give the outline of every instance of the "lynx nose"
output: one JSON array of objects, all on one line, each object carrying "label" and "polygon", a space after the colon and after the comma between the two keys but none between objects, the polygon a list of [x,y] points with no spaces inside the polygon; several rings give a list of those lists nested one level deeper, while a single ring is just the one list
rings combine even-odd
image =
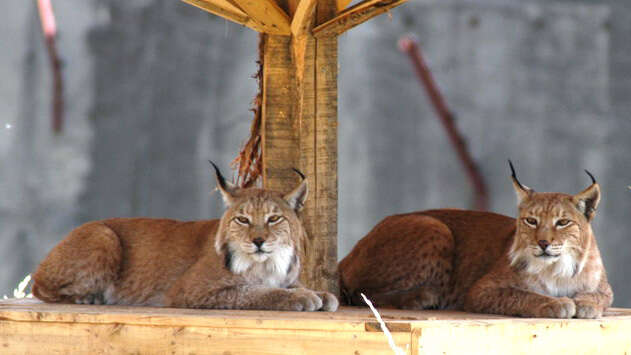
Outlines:
[{"label": "lynx nose", "polygon": [[263,244],[266,241],[263,238],[259,237],[256,238],[252,240],[254,241],[251,241],[257,246],[255,247],[260,248]]},{"label": "lynx nose", "polygon": [[540,240],[539,239],[538,244],[544,252],[546,249],[546,248],[551,244],[546,240]]}]

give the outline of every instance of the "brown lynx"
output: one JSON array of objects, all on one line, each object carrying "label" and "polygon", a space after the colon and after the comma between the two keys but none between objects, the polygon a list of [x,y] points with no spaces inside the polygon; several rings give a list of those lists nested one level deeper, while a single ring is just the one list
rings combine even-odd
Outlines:
[{"label": "brown lynx", "polygon": [[560,193],[538,193],[520,184],[511,165],[513,183],[519,202],[519,217],[515,219],[494,213],[447,209],[418,212],[387,217],[356,245],[349,255],[339,264],[342,292],[348,303],[355,305],[364,305],[358,293],[362,292],[377,305],[416,309],[457,309],[475,312],[531,317],[578,318],[598,318],[612,304],[613,296],[590,224],[600,200],[600,188],[588,171],[593,183],[584,191],[574,196]]},{"label": "brown lynx", "polygon": [[228,309],[248,309],[306,311],[335,311],[339,305],[335,296],[326,292],[316,292],[301,287],[298,280],[300,269],[300,253],[305,232],[296,213],[305,202],[308,191],[307,180],[297,171],[303,178],[302,183],[287,195],[255,188],[239,189],[226,182],[215,164],[218,187],[228,208],[220,220],[186,222],[164,219],[134,218],[120,218],[91,222],[77,228],[58,244],[41,263],[34,275],[33,295],[46,302],[61,302]]}]

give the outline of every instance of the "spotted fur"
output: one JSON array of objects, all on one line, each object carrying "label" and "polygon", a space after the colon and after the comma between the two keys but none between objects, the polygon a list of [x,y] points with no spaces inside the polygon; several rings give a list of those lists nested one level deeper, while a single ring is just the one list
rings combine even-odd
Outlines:
[{"label": "spotted fur", "polygon": [[225,182],[217,168],[218,186],[227,208],[220,220],[185,222],[163,219],[135,218],[118,218],[88,223],[74,230],[52,250],[39,266],[34,275],[33,294],[46,302],[58,302],[199,308],[287,310],[296,311],[336,311],[338,300],[330,293],[312,291],[301,286],[298,280],[300,269],[300,255],[305,232],[297,213],[307,196],[307,180],[303,181],[296,189],[286,195],[262,189],[239,189]]},{"label": "spotted fur", "polygon": [[438,308],[529,317],[580,318],[597,318],[612,304],[613,296],[590,223],[595,213],[600,197],[600,188],[596,182],[579,194],[538,193],[519,183],[513,173],[513,183],[519,202],[519,215],[517,219],[492,213],[449,209],[425,211],[387,217],[356,245],[349,255],[340,262],[339,268],[342,293],[349,304],[364,305],[358,293],[363,292],[378,305],[418,309]]}]

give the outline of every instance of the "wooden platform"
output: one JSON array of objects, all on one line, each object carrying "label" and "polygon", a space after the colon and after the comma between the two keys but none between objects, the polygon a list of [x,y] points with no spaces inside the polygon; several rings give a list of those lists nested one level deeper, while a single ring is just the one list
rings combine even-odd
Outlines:
[{"label": "wooden platform", "polygon": [[[110,353],[165,354],[393,354],[378,324],[368,308],[344,308],[334,313],[319,312],[315,313],[252,311],[230,311],[44,304],[34,300],[0,300],[0,354],[89,354]],[[410,354],[587,354],[620,354],[631,353],[631,309],[611,309],[604,318],[597,320],[522,319],[442,311],[407,311],[383,309],[379,311],[392,333],[396,344]]]}]

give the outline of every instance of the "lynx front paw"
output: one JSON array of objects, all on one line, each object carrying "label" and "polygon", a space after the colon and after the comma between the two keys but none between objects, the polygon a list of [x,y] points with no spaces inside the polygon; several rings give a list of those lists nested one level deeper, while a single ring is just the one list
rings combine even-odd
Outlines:
[{"label": "lynx front paw", "polygon": [[279,304],[281,310],[296,311],[316,311],[321,309],[323,305],[323,301],[315,292],[308,290],[297,290],[290,293],[285,301]]},{"label": "lynx front paw", "polygon": [[576,306],[573,300],[569,298],[564,297],[554,299],[542,304],[537,310],[536,315],[537,317],[548,318],[571,318],[575,316],[576,312]]},{"label": "lynx front paw", "polygon": [[575,300],[576,307],[576,311],[575,318],[591,319],[598,318],[602,317],[602,307],[600,307],[596,304],[592,302],[587,301]]},{"label": "lynx front paw", "polygon": [[317,292],[317,294],[320,298],[322,301],[322,306],[320,310],[323,311],[333,312],[337,310],[339,306],[339,302],[337,298],[332,294],[328,292]]}]

